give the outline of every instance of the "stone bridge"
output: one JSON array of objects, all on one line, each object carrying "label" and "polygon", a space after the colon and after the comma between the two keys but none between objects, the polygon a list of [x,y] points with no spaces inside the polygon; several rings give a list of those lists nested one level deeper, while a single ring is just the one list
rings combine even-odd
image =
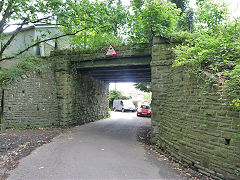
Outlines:
[{"label": "stone bridge", "polygon": [[142,44],[137,46],[139,48],[121,47],[117,49],[118,55],[116,56],[106,56],[104,51],[100,52],[86,53],[82,54],[82,53],[73,54],[70,50],[70,52],[58,52],[58,56],[60,55],[59,53],[64,53],[61,55],[65,56],[68,53],[67,55],[72,68],[74,68],[81,73],[88,74],[96,79],[109,82],[138,82],[142,81],[151,82],[151,73],[150,64],[151,60],[152,48],[147,44]]},{"label": "stone bridge", "polygon": [[87,52],[62,51],[53,53],[51,57],[51,62],[47,68],[45,73],[40,73],[34,72],[5,87],[5,118],[7,127],[11,127],[17,124],[23,126],[46,126],[59,125],[64,126],[77,125],[104,118],[108,113],[108,90],[109,82],[135,82],[144,81],[152,83],[152,141],[158,143],[172,158],[205,174],[218,179],[237,179],[236,173],[240,167],[240,141],[237,137],[240,114],[224,104],[224,100],[221,100],[217,88],[210,86],[205,89],[200,88],[205,82],[188,73],[184,68],[172,67],[174,56],[172,49],[177,43],[171,40],[167,40],[162,38],[154,38],[152,46],[146,45],[142,45],[135,48],[129,47],[116,48],[118,55],[113,57],[104,57],[105,50],[98,52]]},{"label": "stone bridge", "polygon": [[108,113],[108,91],[109,82],[151,82],[151,68],[150,68],[152,49],[148,44],[143,44],[137,48],[123,47],[117,48],[118,56],[104,56],[106,48],[101,52],[83,52],[59,51],[52,54],[52,59],[55,64],[56,81],[59,115],[61,120],[59,125],[72,125],[85,123],[106,117]]}]

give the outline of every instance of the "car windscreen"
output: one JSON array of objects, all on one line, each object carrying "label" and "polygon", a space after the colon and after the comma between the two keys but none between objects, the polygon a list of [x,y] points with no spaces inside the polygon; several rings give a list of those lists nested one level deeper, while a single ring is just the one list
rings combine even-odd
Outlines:
[{"label": "car windscreen", "polygon": [[146,105],[141,105],[141,108],[144,109],[150,109],[150,107]]}]

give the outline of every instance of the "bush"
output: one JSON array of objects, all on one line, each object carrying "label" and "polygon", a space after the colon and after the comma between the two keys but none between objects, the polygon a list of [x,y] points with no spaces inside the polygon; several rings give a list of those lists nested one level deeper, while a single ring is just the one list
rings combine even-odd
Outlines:
[{"label": "bush", "polygon": [[[185,66],[196,75],[201,76],[201,73],[208,74],[209,78],[212,79],[219,84],[223,84],[223,95],[227,97],[228,102],[235,106],[235,107],[239,111],[240,90],[240,30],[239,19],[233,22],[229,21],[224,21],[227,13],[224,5],[212,3],[212,1],[205,1],[202,3],[200,3],[200,8],[204,8],[198,10],[197,21],[201,23],[193,33],[185,33],[185,42],[175,48],[176,58],[173,66]],[[210,14],[207,12],[211,12]]]}]

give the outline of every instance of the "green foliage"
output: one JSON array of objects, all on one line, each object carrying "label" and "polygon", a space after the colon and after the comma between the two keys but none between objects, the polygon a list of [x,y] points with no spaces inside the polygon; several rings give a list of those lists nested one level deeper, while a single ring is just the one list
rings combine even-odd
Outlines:
[{"label": "green foliage", "polygon": [[18,131],[24,130],[24,128],[22,124],[18,123],[17,123],[11,128]]},{"label": "green foliage", "polygon": [[132,6],[134,10],[141,10],[142,7],[144,3],[144,0],[132,0],[131,3]]},{"label": "green foliage", "polygon": [[232,101],[232,105],[239,111],[240,111],[240,65],[236,65],[232,71],[229,71],[225,73],[229,78],[229,79],[225,85],[225,90]]},{"label": "green foliage", "polygon": [[149,102],[147,103],[151,104],[152,98],[152,93],[151,92],[149,93],[144,93],[143,100],[143,102]]},{"label": "green foliage", "polygon": [[101,1],[91,2],[88,0],[78,1],[69,3],[68,7],[68,11],[67,17],[63,17],[58,21],[62,24],[66,24],[66,26],[62,28],[66,33],[72,33],[82,29],[82,31],[75,35],[72,39],[72,43],[75,48],[80,49],[84,49],[89,48],[94,50],[99,49],[112,43],[114,45],[121,45],[123,41],[121,37],[119,36],[119,32],[128,21],[129,12],[127,8],[120,3],[115,3],[115,1],[109,0],[102,2]]},{"label": "green foliage", "polygon": [[147,92],[151,92],[151,88],[150,90],[151,86],[151,83],[145,82],[142,82],[134,84],[135,88],[140,90],[141,91]]},{"label": "green foliage", "polygon": [[236,168],[235,170],[235,174],[238,176],[240,176],[240,168]]},{"label": "green foliage", "polygon": [[[40,16],[43,17],[49,16],[52,13],[59,14],[58,10],[62,9],[63,5],[64,5],[61,0],[33,0],[35,1],[29,0],[12,0],[10,1],[1,1],[0,6],[2,8],[0,13],[3,14],[7,12],[9,13],[4,15],[4,17],[1,16],[2,20],[6,20],[5,24],[6,22],[7,24],[10,20],[22,20],[26,19],[26,23],[29,23],[38,20]],[[55,19],[57,17],[52,17],[47,20],[51,19]]]},{"label": "green foliage", "polygon": [[216,3],[215,4],[213,0],[209,0],[207,1],[200,1],[198,4],[198,8],[196,14],[196,23],[200,24],[203,27],[213,28],[217,26],[227,19],[227,7],[224,3],[222,4]]},{"label": "green foliage", "polygon": [[189,0],[170,0],[171,2],[176,4],[177,8],[181,9],[182,13],[187,9],[189,2]]},{"label": "green foliage", "polygon": [[[219,93],[223,95],[224,99],[236,109],[234,110],[240,111],[240,29],[239,18],[232,22],[230,21],[226,21],[227,14],[226,6],[223,4],[213,3],[213,1],[207,1],[203,0],[198,2],[199,7],[196,13],[195,22],[196,22],[195,29],[193,33],[184,32],[180,35],[185,39],[184,43],[176,47],[175,51],[176,55],[176,58],[173,66],[185,66],[188,70],[190,72],[195,75],[201,80],[203,74],[208,77],[205,84],[214,83],[220,87],[221,86]],[[240,137],[240,124],[238,124],[238,132],[232,138],[233,142]],[[199,126],[207,129],[207,125],[206,121]],[[236,174],[239,175],[239,169],[236,169]],[[200,88],[204,88],[200,84]]]},{"label": "green foliage", "polygon": [[43,59],[35,57],[29,57],[27,58],[23,58],[19,59],[17,64],[10,69],[9,70],[5,69],[0,69],[0,85],[3,84],[8,83],[6,82],[11,82],[15,80],[21,76],[21,75],[26,74],[29,72],[34,71],[42,72],[46,69],[44,69],[44,63],[47,62],[43,60]]},{"label": "green foliage", "polygon": [[161,148],[161,144],[160,140],[157,140],[156,145],[158,148]]},{"label": "green foliage", "polygon": [[133,8],[135,9],[134,14],[133,16],[132,14],[132,24],[130,24],[131,29],[129,33],[132,41],[133,43],[137,43],[148,42],[152,40],[153,36],[167,36],[171,34],[176,28],[178,22],[180,18],[180,14],[181,10],[177,9],[175,4],[172,3],[164,0],[146,0],[143,5],[141,9]]},{"label": "green foliage", "polygon": [[[3,42],[0,49],[0,60],[2,59],[4,51],[10,46],[11,46],[16,34],[18,34],[22,29],[24,25],[35,23],[57,24],[58,28],[66,33],[66,35],[77,35],[72,40],[72,44],[79,49],[83,49],[88,48],[97,49],[104,46],[110,42],[117,45],[121,44],[122,40],[119,36],[121,31],[127,23],[129,14],[127,7],[123,6],[120,1],[116,2],[112,0],[102,1],[81,0],[76,1],[68,0],[64,1],[60,0],[37,0],[33,1],[29,0],[24,1],[22,0],[15,0],[11,1],[1,1],[0,6],[0,41]],[[8,43],[5,39],[6,34],[2,33],[8,25],[7,24],[11,20],[15,20],[20,23],[15,27],[19,27]],[[32,40],[33,45],[41,40],[46,38],[47,34],[42,34],[38,40]],[[51,35],[49,31],[49,38],[56,38],[60,36],[57,33]],[[17,51],[13,56],[19,55]]]},{"label": "green foliage", "polygon": [[107,116],[104,117],[104,119],[110,118],[111,116],[111,108],[109,108]]},{"label": "green foliage", "polygon": [[123,41],[121,37],[116,36],[111,33],[107,33],[101,32],[99,33],[93,32],[87,31],[89,32],[83,32],[79,33],[71,38],[72,42],[72,45],[77,49],[83,50],[86,49],[97,50],[107,46],[110,44],[112,44],[115,46],[119,46],[123,45]]},{"label": "green foliage", "polygon": [[239,61],[239,46],[240,48],[239,37],[240,33],[234,30],[236,28],[240,29],[238,23],[237,26],[234,24],[229,24],[223,27],[219,27],[218,30],[214,31],[211,29],[208,31],[201,30],[188,35],[188,39],[186,39],[185,44],[177,46],[176,53],[177,57],[174,65],[191,65],[198,66],[200,69],[209,70],[213,72],[220,72],[224,69],[230,69],[234,67]]},{"label": "green foliage", "polygon": [[103,116],[105,117],[102,119],[106,119],[111,117],[109,112],[107,116]]},{"label": "green foliage", "polygon": [[123,95],[121,91],[115,90],[110,90],[109,95],[109,101],[112,102],[114,101],[112,100],[118,99],[122,99]]},{"label": "green foliage", "polygon": [[232,22],[224,21],[227,13],[224,5],[210,2],[208,1],[199,2],[200,6],[198,12],[197,19],[200,24],[193,33],[185,33],[185,42],[181,45],[177,46],[176,51],[176,59],[173,66],[185,66],[195,74],[201,76],[201,74],[207,75],[209,79],[215,80],[212,82],[219,84],[219,86],[224,83],[223,88],[224,95],[228,96],[228,101],[235,106],[236,109],[239,110],[240,86],[240,39],[240,29],[239,20]]}]

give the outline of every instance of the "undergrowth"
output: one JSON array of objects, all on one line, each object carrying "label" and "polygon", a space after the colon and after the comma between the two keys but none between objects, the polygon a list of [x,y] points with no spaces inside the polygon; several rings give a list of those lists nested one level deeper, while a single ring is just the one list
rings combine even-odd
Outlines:
[{"label": "undergrowth", "polygon": [[18,63],[11,68],[9,69],[3,69],[5,68],[0,69],[0,85],[2,85],[13,81],[17,79],[22,75],[26,74],[33,71],[42,72],[46,71],[45,70],[44,65],[46,62],[46,60],[35,56],[31,57],[29,57],[18,59]]},{"label": "undergrowth", "polygon": [[234,23],[229,23],[225,25],[217,26],[213,29],[200,29],[193,33],[187,33],[188,35],[184,43],[178,46],[175,50],[176,54],[176,58],[174,66],[184,66],[191,71],[199,76],[206,75],[209,79],[206,81],[212,80],[221,87],[222,95],[226,101],[228,103],[233,106],[235,110],[240,111],[240,25],[238,21]]}]

